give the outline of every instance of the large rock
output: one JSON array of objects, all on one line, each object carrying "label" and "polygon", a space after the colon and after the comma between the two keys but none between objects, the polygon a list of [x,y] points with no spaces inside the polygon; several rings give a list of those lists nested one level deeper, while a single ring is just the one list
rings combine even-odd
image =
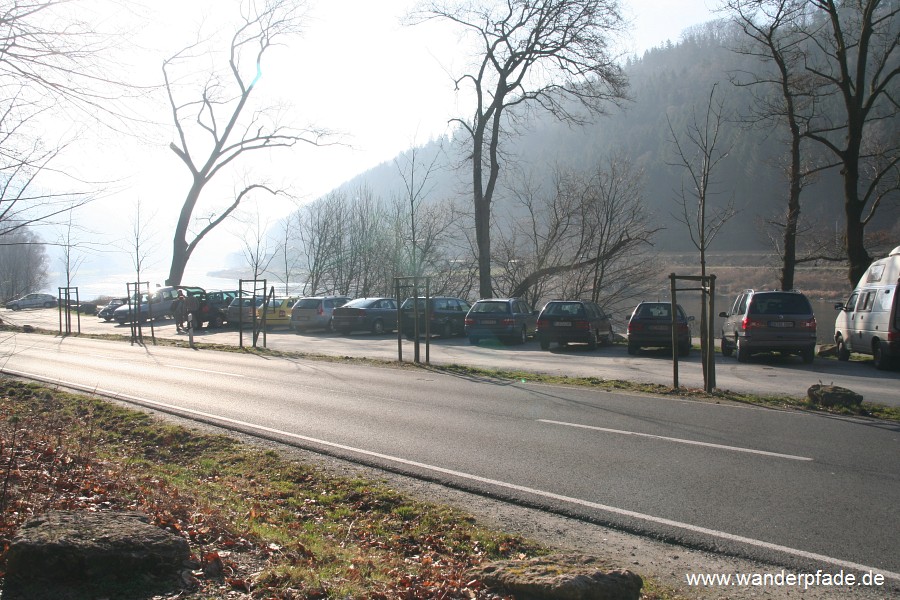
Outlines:
[{"label": "large rock", "polygon": [[22,526],[13,540],[7,555],[6,584],[2,598],[80,598],[84,593],[96,597],[123,597],[124,590],[131,589],[128,597],[144,597],[136,594],[166,588],[177,587],[181,572],[190,559],[190,551],[187,541],[150,524],[147,515],[135,512],[85,512],[53,511],[29,521]]},{"label": "large rock", "polygon": [[833,407],[837,406],[849,408],[858,408],[863,400],[863,396],[846,388],[834,385],[814,384],[808,390],[807,394],[810,401],[814,404],[825,407]]},{"label": "large rock", "polygon": [[517,600],[638,600],[643,583],[641,577],[627,570],[616,570],[604,572],[598,559],[581,555],[557,554],[530,559],[499,561],[482,565],[473,571],[473,575],[490,588],[513,594]]}]

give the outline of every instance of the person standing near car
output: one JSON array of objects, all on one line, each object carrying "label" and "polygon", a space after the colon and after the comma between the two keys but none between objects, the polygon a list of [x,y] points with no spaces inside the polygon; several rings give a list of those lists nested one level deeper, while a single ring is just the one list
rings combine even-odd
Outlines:
[{"label": "person standing near car", "polygon": [[184,324],[186,312],[186,306],[184,292],[180,289],[176,298],[173,304],[173,313],[176,323],[176,330],[179,334],[184,331]]},{"label": "person standing near car", "polygon": [[[187,328],[194,329],[195,323],[199,329],[200,320],[196,317],[200,307],[199,299],[195,296],[189,293],[186,297],[183,295],[184,309],[184,317],[187,322]],[[179,294],[183,294],[180,290]]]}]

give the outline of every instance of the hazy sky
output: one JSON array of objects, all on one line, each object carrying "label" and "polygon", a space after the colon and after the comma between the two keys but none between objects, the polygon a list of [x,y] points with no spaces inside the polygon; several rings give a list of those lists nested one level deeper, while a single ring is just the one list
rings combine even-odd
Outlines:
[{"label": "hazy sky", "polygon": [[[266,56],[262,79],[255,93],[257,100],[285,105],[298,123],[311,123],[340,133],[344,145],[318,148],[304,146],[269,157],[258,155],[252,170],[269,168],[268,178],[288,187],[303,201],[313,200],[359,173],[392,158],[404,150],[447,132],[449,118],[470,112],[464,97],[455,96],[449,72],[459,72],[465,65],[458,53],[458,37],[452,29],[427,25],[411,27],[400,25],[400,17],[415,4],[414,0],[310,0],[307,27],[302,36]],[[169,263],[172,229],[188,185],[187,170],[167,147],[175,134],[162,95],[152,110],[161,126],[141,128],[138,138],[107,133],[99,140],[85,134],[64,165],[89,181],[116,181],[111,194],[80,214],[81,223],[90,224],[93,239],[113,240],[124,235],[136,198],[156,212],[153,223],[159,232],[154,240],[158,249],[154,266],[163,280]],[[146,11],[129,16],[134,44],[139,47],[128,67],[144,82],[159,85],[162,80],[161,61],[195,40],[198,32],[234,31],[223,24],[236,14],[238,0],[144,0]],[[683,28],[712,19],[713,0],[623,0],[622,5],[633,24],[630,36],[623,40],[621,52],[638,54],[667,40],[677,41]],[[203,242],[188,270],[197,273],[216,268],[224,253],[237,250],[236,227],[224,225],[218,234]],[[102,254],[87,256],[80,272],[83,281],[122,263]],[[265,203],[273,219],[290,211],[292,205],[287,200]],[[235,182],[219,181],[220,189],[209,188],[210,196],[228,197]]]}]

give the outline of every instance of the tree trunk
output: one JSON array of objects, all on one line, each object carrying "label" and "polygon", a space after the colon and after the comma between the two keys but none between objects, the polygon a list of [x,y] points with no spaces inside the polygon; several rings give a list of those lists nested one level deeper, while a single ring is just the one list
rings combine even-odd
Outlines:
[{"label": "tree trunk", "polygon": [[790,290],[795,288],[796,249],[797,235],[799,223],[801,186],[800,181],[800,142],[799,131],[792,121],[791,126],[792,133],[791,150],[791,164],[789,176],[789,195],[783,242],[783,260],[781,280],[781,290]]},{"label": "tree trunk", "polygon": [[169,275],[166,281],[166,285],[175,286],[181,285],[185,269],[193,248],[187,241],[188,227],[195,207],[205,182],[198,173],[194,178],[194,182],[182,208],[173,238],[173,252]]}]

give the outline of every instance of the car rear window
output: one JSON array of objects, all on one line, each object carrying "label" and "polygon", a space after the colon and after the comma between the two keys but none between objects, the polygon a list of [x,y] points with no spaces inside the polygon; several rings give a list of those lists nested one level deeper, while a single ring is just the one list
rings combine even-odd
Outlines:
[{"label": "car rear window", "polygon": [[806,297],[798,294],[766,294],[754,296],[749,307],[749,314],[773,315],[780,314],[812,314],[812,308]]},{"label": "car rear window", "polygon": [[549,303],[545,309],[545,314],[552,316],[565,316],[574,317],[578,316],[582,317],[586,315],[582,304],[577,302],[556,302],[554,303]]},{"label": "car rear window", "polygon": [[299,300],[296,304],[294,308],[307,309],[317,309],[321,301],[320,299],[314,298],[307,298]]},{"label": "car rear window", "polygon": [[473,313],[508,313],[509,304],[506,302],[478,302],[470,308]]}]

